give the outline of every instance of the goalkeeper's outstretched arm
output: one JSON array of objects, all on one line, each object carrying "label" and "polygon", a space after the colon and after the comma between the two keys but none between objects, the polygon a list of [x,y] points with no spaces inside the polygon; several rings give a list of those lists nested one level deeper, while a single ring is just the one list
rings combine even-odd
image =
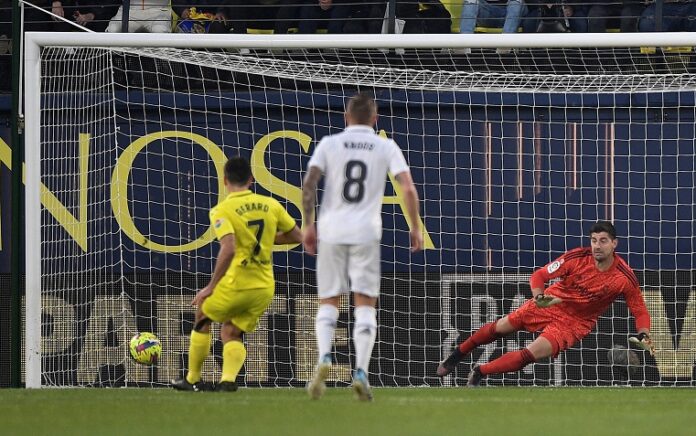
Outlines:
[{"label": "goalkeeper's outstretched arm", "polygon": [[[549,294],[545,294],[545,285],[550,279],[554,278],[556,270],[554,266],[558,261],[555,261],[547,266],[540,268],[534,272],[530,278],[530,286],[533,298],[537,307],[546,308],[562,302],[563,300],[560,298]],[[558,265],[562,265],[559,262]]]},{"label": "goalkeeper's outstretched arm", "polygon": [[636,286],[625,292],[624,296],[628,307],[635,320],[637,335],[629,337],[629,343],[634,345],[647,351],[653,356],[655,348],[650,336],[651,319],[644,300],[639,288]]}]

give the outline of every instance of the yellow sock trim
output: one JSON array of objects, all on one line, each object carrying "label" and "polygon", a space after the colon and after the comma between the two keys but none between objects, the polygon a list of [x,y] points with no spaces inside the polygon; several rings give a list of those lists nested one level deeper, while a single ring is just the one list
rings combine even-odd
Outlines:
[{"label": "yellow sock trim", "polygon": [[210,349],[211,337],[210,333],[203,333],[193,330],[191,333],[188,360],[188,372],[186,378],[189,383],[195,383],[200,381],[202,365],[209,353]]},{"label": "yellow sock trim", "polygon": [[221,381],[229,381],[234,382],[244,363],[246,356],[246,350],[243,343],[238,341],[228,341],[223,348],[223,364]]}]

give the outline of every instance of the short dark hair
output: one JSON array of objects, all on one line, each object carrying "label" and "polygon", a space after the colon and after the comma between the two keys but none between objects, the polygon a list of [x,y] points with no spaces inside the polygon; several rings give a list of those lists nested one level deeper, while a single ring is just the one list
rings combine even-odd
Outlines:
[{"label": "short dark hair", "polygon": [[348,104],[347,111],[351,116],[354,122],[358,124],[364,124],[368,125],[371,124],[374,117],[377,113],[377,105],[373,97],[365,93],[359,93],[350,98]]},{"label": "short dark hair", "polygon": [[229,159],[226,163],[224,169],[224,174],[229,183],[236,185],[244,185],[249,181],[252,175],[250,164],[248,160],[240,156],[236,156]]},{"label": "short dark hair", "polygon": [[600,220],[593,224],[590,229],[589,234],[605,232],[612,238],[610,239],[616,239],[616,230],[614,226],[611,222],[607,221]]}]

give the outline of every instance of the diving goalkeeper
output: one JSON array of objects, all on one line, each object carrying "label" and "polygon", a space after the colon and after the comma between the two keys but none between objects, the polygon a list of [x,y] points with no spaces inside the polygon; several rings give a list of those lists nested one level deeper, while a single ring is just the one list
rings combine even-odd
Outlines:
[{"label": "diving goalkeeper", "polygon": [[[519,308],[496,322],[486,324],[458,346],[437,368],[437,375],[443,377],[452,372],[460,361],[475,348],[517,331],[541,332],[540,336],[524,349],[507,353],[487,364],[473,366],[468,378],[467,386],[478,386],[482,378],[489,375],[517,371],[538,360],[557,355],[585,337],[593,329],[598,317],[622,294],[634,318],[638,335],[628,341],[654,354],[654,347],[650,338],[650,317],[641,294],[637,278],[625,261],[614,253],[618,242],[614,226],[609,221],[599,221],[590,228],[591,248],[578,248],[567,252],[554,261],[534,272],[529,280],[533,298]],[[545,284],[554,279],[561,279],[545,289]]]}]

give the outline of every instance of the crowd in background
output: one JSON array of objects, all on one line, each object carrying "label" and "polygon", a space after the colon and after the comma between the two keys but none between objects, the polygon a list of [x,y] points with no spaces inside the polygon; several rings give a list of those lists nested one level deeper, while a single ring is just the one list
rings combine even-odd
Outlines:
[{"label": "crowd in background", "polygon": [[[80,31],[79,25],[98,32],[133,32],[246,33],[252,31],[280,33],[385,33],[388,0],[141,0],[104,2],[93,0],[31,0],[32,3],[54,15],[48,15],[37,9],[25,7],[25,29],[45,31]],[[498,28],[505,32],[604,32],[611,28],[623,32],[638,31],[696,31],[696,0],[662,0],[662,22],[655,23],[656,3],[648,0],[460,0],[396,0],[396,15],[397,20],[396,32],[411,33],[447,33],[451,32],[472,33],[478,28]],[[12,23],[2,21],[10,17],[11,0],[0,0],[0,33],[9,36]],[[124,4],[129,6],[127,10],[128,19],[124,21]]]},{"label": "crowd in background", "polygon": [[[37,8],[24,5],[24,29],[28,31],[82,31],[86,28],[96,32],[217,33],[294,33],[309,34],[319,32],[333,33],[448,33],[501,32],[505,33],[606,32],[696,31],[696,0],[400,0],[396,0],[395,13],[390,13],[388,0],[128,0],[30,0]],[[12,19],[12,0],[0,0],[0,87],[7,89],[12,26],[19,19]],[[387,17],[396,17],[391,26]]]}]

